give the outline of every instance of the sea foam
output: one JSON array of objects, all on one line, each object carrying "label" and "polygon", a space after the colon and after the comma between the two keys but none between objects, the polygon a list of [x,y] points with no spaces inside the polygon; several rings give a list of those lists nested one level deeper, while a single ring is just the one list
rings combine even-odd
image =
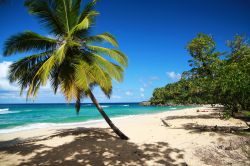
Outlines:
[{"label": "sea foam", "polygon": [[[87,127],[88,125],[92,125],[105,122],[105,120],[103,119],[97,119],[95,120],[91,120],[83,122],[64,123],[35,123],[19,126],[11,128],[1,129],[0,130],[0,134],[4,134],[18,132],[31,130],[36,129],[52,128],[55,127],[66,127],[70,126],[70,127],[74,126],[79,127]],[[137,115],[130,115],[126,116],[118,117],[111,118],[114,120],[116,120],[128,118],[136,116]]]},{"label": "sea foam", "polygon": [[5,109],[0,109],[0,114],[8,114],[15,113],[19,113],[21,111],[10,111],[9,108],[3,108]]},{"label": "sea foam", "polygon": [[0,109],[0,113],[2,111],[8,111],[10,109],[8,108],[2,108],[4,109]]},{"label": "sea foam", "polygon": [[100,107],[105,108],[107,108],[111,106],[104,105]]},{"label": "sea foam", "polygon": [[4,109],[0,109],[0,114],[10,114],[24,112],[30,112],[33,110],[24,110],[20,111],[16,110],[18,111],[12,111],[8,109],[10,108],[2,108]]}]

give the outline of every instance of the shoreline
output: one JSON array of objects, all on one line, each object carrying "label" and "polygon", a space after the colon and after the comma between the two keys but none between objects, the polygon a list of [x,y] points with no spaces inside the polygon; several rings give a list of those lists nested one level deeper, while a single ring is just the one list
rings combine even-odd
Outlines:
[{"label": "shoreline", "polygon": [[[33,130],[47,128],[52,128],[57,129],[55,128],[72,127],[86,127],[94,125],[94,126],[99,124],[100,123],[105,123],[105,121],[101,116],[100,118],[83,121],[75,122],[63,122],[55,123],[51,122],[37,123],[32,123],[24,125],[17,126],[9,128],[4,128],[0,129],[0,134],[6,134],[18,132]],[[115,121],[120,119],[124,119],[132,117],[148,115],[160,114],[162,113],[174,111],[179,111],[192,108],[199,108],[194,106],[195,107],[185,108],[178,108],[172,107],[174,108],[169,108],[169,110],[164,110],[160,112],[153,112],[140,114],[115,116],[113,118],[111,115],[110,119]],[[7,108],[6,110],[8,111]]]}]

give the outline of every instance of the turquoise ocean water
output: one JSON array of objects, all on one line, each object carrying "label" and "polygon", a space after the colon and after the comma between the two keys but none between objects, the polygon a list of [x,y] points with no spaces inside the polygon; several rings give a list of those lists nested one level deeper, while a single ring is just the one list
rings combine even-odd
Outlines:
[{"label": "turquoise ocean water", "polygon": [[[80,122],[92,122],[96,121],[101,118],[100,114],[96,109],[93,104],[82,104],[80,113],[77,115],[74,108],[74,104],[0,104],[0,133],[7,133],[38,128],[45,128],[49,126],[56,126],[65,125],[76,124]],[[157,113],[165,111],[172,111],[172,110],[188,108],[187,106],[166,107],[148,106],[141,106],[137,103],[104,103],[101,104],[105,111],[111,118],[113,117],[132,116],[130,115],[146,114]]]}]

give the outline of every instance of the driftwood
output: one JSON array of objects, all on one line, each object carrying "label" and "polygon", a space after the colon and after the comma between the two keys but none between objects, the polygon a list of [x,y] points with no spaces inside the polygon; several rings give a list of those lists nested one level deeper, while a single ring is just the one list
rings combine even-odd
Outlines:
[{"label": "driftwood", "polygon": [[189,123],[189,124],[182,125],[184,126],[184,129],[190,130],[194,130],[202,132],[216,132],[229,133],[246,132],[250,132],[250,128],[243,127],[231,126],[219,126],[215,125],[215,126],[198,125],[193,123]]},{"label": "driftwood", "polygon": [[[189,130],[193,130],[199,132],[212,132],[229,133],[233,133],[246,132],[250,132],[250,128],[245,127],[229,126],[216,126],[218,125],[212,126],[202,125],[198,125],[194,123],[187,123],[189,124],[184,124],[183,127],[184,129]],[[165,127],[171,127],[165,120],[161,119],[161,120]]]},{"label": "driftwood", "polygon": [[167,127],[170,127],[170,125],[163,120],[164,119],[161,119],[162,123]]}]

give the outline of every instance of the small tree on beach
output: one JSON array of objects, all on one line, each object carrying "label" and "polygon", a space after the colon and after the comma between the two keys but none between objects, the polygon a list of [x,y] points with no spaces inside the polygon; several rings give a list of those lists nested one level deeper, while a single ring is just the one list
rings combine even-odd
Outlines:
[{"label": "small tree on beach", "polygon": [[219,60],[219,56],[220,56],[223,54],[219,52],[215,52],[216,44],[212,36],[206,34],[200,33],[196,37],[189,42],[186,47],[188,51],[192,58],[187,62],[189,62],[189,66],[193,68],[188,72],[191,74],[192,78],[198,78],[196,77],[202,78],[212,76],[212,72],[213,64]]},{"label": "small tree on beach", "polygon": [[[4,55],[9,56],[18,53],[29,52],[36,53],[23,58],[13,63],[10,67],[9,78],[11,82],[18,82],[22,92],[27,89],[27,98],[36,96],[40,87],[46,85],[49,79],[55,94],[59,89],[64,95],[69,103],[73,98],[76,102],[75,106],[77,113],[80,111],[80,103],[82,98],[89,97],[95,105],[102,116],[117,135],[122,139],[128,139],[128,137],[119,130],[112,122],[99,104],[92,92],[95,86],[99,86],[106,96],[110,97],[112,90],[112,78],[120,82],[123,80],[123,76],[124,68],[127,67],[127,58],[123,53],[118,50],[118,44],[115,38],[110,33],[104,33],[99,35],[91,36],[90,31],[98,13],[94,8],[97,0],[94,0],[86,4],[81,12],[81,0],[26,0],[25,5],[28,9],[29,13],[37,17],[40,21],[49,31],[51,37],[45,36],[29,31],[23,32],[12,36],[5,42]],[[107,48],[94,45],[106,41],[113,45],[116,49]]]}]

